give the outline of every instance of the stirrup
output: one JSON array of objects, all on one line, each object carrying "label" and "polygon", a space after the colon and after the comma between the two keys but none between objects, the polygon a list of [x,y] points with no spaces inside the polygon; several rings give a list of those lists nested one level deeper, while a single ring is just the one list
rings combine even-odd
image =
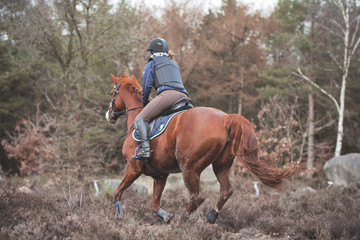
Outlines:
[{"label": "stirrup", "polygon": [[[149,153],[146,152],[142,150],[142,146],[141,145],[139,146],[135,149],[135,154],[131,157],[138,160],[150,159],[152,150],[150,148]],[[149,157],[145,157],[142,155],[147,154],[149,155]]]}]

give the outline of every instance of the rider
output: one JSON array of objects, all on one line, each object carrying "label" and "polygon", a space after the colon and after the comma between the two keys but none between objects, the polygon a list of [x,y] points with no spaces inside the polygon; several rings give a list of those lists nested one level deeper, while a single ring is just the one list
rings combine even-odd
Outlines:
[{"label": "rider", "polygon": [[[151,55],[146,65],[143,73],[142,92],[142,103],[144,108],[137,116],[134,122],[134,125],[140,137],[141,145],[140,151],[133,157],[138,158],[149,159],[151,155],[149,129],[148,123],[157,116],[172,106],[181,99],[188,96],[188,94],[184,87],[180,73],[180,69],[177,63],[171,59],[175,54],[169,52],[168,43],[163,38],[156,38],[151,41],[147,50],[151,53]],[[153,87],[156,89],[157,93],[155,98],[149,101],[149,96]]]}]

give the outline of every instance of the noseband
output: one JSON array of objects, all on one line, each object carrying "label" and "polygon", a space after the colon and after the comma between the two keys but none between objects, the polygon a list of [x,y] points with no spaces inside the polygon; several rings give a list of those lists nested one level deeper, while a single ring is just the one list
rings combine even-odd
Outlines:
[{"label": "noseband", "polygon": [[[126,109],[118,111],[116,111],[115,104],[115,100],[118,94],[118,89],[119,91],[120,84],[117,84],[117,86],[114,86],[115,92],[114,90],[114,95],[112,101],[110,102],[109,111],[110,112],[112,117],[120,117],[126,115],[130,111],[132,111],[143,107],[138,107],[130,109]],[[111,107],[111,112],[110,110]]]}]

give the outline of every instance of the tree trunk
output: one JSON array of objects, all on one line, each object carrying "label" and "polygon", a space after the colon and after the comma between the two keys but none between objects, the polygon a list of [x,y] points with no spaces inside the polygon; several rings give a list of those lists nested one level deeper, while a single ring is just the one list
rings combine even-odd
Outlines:
[{"label": "tree trunk", "polygon": [[[306,177],[308,178],[312,178],[313,174],[314,156],[314,107],[313,90],[311,85],[309,86],[308,101],[308,115],[309,113],[308,120],[308,138],[307,159],[307,172]],[[314,37],[314,19],[312,15],[311,17],[311,23],[310,42],[311,46],[310,53],[310,79],[312,79],[313,75],[313,67],[314,61],[313,63],[314,57],[313,53]]]},{"label": "tree trunk", "polygon": [[307,172],[306,177],[308,178],[312,178],[313,173],[314,155],[314,103],[312,87],[310,86],[308,97],[308,101],[309,101],[308,105],[309,109],[308,124],[308,139],[307,158]]},{"label": "tree trunk", "polygon": [[241,51],[240,62],[241,66],[240,67],[240,87],[239,91],[238,106],[238,114],[241,115],[242,113],[242,109],[243,103],[242,101],[243,97],[244,79],[244,55]]},{"label": "tree trunk", "polygon": [[343,137],[343,123],[344,119],[345,101],[345,96],[346,84],[349,66],[350,66],[351,57],[349,54],[349,43],[350,21],[349,14],[350,2],[351,1],[347,0],[346,4],[339,2],[338,3],[339,6],[342,10],[343,18],[345,22],[344,37],[344,51],[342,71],[343,71],[342,77],[342,81],[340,95],[340,103],[339,114],[338,127],[336,144],[335,153],[335,157],[340,156],[341,152]]},{"label": "tree trunk", "polygon": [[85,129],[84,120],[83,121],[84,117],[85,90],[87,78],[86,73],[87,75],[87,65],[88,64],[84,63],[85,65],[82,70],[81,74],[80,91],[78,115],[77,120],[78,118],[77,126],[78,124],[78,129],[77,144],[78,144],[76,156],[77,154],[77,157],[78,165],[81,166],[82,164],[83,152],[83,137]]},{"label": "tree trunk", "polygon": [[341,152],[343,137],[343,123],[344,119],[345,101],[345,94],[346,84],[347,72],[347,68],[345,72],[343,75],[342,79],[342,83],[340,97],[340,107],[338,125],[337,138],[335,152],[335,157],[338,156],[340,156]]},{"label": "tree trunk", "polygon": [[68,110],[68,98],[69,80],[69,69],[67,66],[63,71],[63,89],[61,115],[61,123],[62,121],[61,133],[63,132],[65,121],[66,123],[66,117]]},{"label": "tree trunk", "polygon": [[[89,57],[88,51],[89,47],[89,43],[88,39],[90,38],[89,34],[90,28],[90,11],[89,13],[91,7],[92,1],[89,1],[87,5],[83,3],[83,5],[86,9],[86,20],[85,18],[86,26],[86,31],[83,33],[80,31],[79,26],[75,24],[75,29],[77,33],[79,39],[81,52],[81,76],[80,81],[79,102],[78,123],[78,131],[77,142],[78,146],[76,154],[77,159],[78,171],[78,178],[81,179],[83,178],[83,170],[84,164],[83,160],[84,158],[83,137],[85,129],[84,120],[85,91],[87,80]],[[74,21],[75,23],[75,18]]]},{"label": "tree trunk", "polygon": [[36,111],[35,118],[36,116],[35,123],[36,129],[38,129],[40,120],[40,106],[41,102],[40,97],[40,86],[39,82],[40,77],[39,70],[36,75],[34,90],[35,94],[35,96]]},{"label": "tree trunk", "polygon": [[239,91],[238,104],[238,114],[242,115],[242,104],[243,106],[242,100],[243,90],[244,82],[244,78],[243,67],[241,67],[240,80],[240,87]]}]

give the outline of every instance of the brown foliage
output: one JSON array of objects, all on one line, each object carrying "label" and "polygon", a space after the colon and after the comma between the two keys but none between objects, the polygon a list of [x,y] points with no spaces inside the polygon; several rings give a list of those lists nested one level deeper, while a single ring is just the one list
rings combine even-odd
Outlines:
[{"label": "brown foliage", "polygon": [[210,14],[204,18],[200,36],[197,40],[199,43],[199,51],[202,55],[197,66],[191,77],[194,82],[191,86],[197,90],[195,99],[217,98],[220,99],[226,98],[229,105],[228,112],[242,113],[242,108],[249,112],[251,107],[257,100],[257,93],[253,91],[255,84],[259,79],[259,74],[264,65],[264,53],[260,46],[262,19],[259,15],[252,15],[247,12],[247,6],[237,5],[236,1],[228,1],[222,5],[221,12],[214,14]]},{"label": "brown foliage", "polygon": [[260,158],[265,159],[269,158],[282,165],[283,165],[298,161],[301,153],[300,147],[302,143],[303,139],[302,137],[305,132],[301,127],[297,113],[296,104],[291,104],[286,101],[284,101],[277,97],[273,97],[269,103],[263,104],[261,109],[258,114],[259,123],[257,127],[258,129],[257,133],[258,135],[260,146]]},{"label": "brown foliage", "polygon": [[14,132],[8,134],[8,139],[2,140],[2,144],[7,153],[9,158],[13,158],[16,162],[21,176],[25,176],[34,173],[42,173],[46,170],[46,166],[50,164],[51,165],[55,152],[54,142],[53,138],[49,136],[50,129],[53,125],[49,118],[44,118],[37,124],[35,124],[28,119],[21,120],[16,126]]},{"label": "brown foliage", "polygon": [[[257,100],[257,94],[254,90],[255,84],[259,79],[259,74],[265,63],[264,53],[261,47],[261,28],[264,20],[260,15],[247,13],[247,7],[236,3],[236,1],[227,1],[223,3],[222,9],[217,12],[210,12],[204,16],[201,7],[188,7],[193,3],[186,4],[170,1],[159,19],[153,18],[146,19],[143,35],[147,38],[140,44],[144,46],[139,52],[143,56],[144,49],[153,37],[163,37],[168,41],[170,49],[174,51],[175,55],[174,60],[179,64],[185,86],[189,92],[191,97],[196,104],[217,107],[232,113],[241,111],[241,107],[247,112]],[[139,78],[147,60],[141,59],[142,63],[136,61],[134,74]]]}]

